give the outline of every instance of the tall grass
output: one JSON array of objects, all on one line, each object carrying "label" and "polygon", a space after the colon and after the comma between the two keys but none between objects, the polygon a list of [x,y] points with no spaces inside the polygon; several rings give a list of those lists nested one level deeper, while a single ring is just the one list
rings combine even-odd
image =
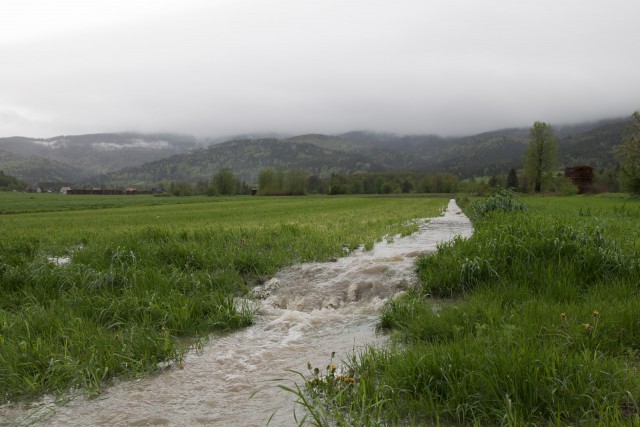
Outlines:
[{"label": "tall grass", "polygon": [[[483,211],[481,204],[471,207],[476,233],[471,239],[442,244],[435,255],[419,260],[420,284],[409,296],[389,303],[381,316],[380,327],[391,331],[396,346],[385,349],[370,349],[344,364],[360,380],[346,403],[336,409],[331,396],[323,403],[329,411],[325,418],[341,425],[412,425],[416,424],[501,425],[603,425],[640,424],[640,376],[637,371],[640,348],[640,312],[638,246],[638,200],[587,199],[526,199],[528,210],[503,208]],[[485,206],[496,206],[496,201],[482,201]]]},{"label": "tall grass", "polygon": [[[160,205],[149,205],[151,198],[117,198],[104,196],[111,207],[100,209],[95,206],[75,205],[79,199],[69,198],[71,205],[66,211],[59,198],[52,198],[56,207],[49,213],[40,205],[32,209],[37,212],[0,215],[0,400],[5,401],[76,388],[96,394],[109,378],[137,376],[181,359],[187,349],[182,338],[188,337],[197,341],[213,331],[236,329],[252,324],[253,312],[246,306],[235,302],[236,297],[245,295],[251,286],[264,280],[282,267],[299,261],[326,260],[389,235],[410,233],[415,227],[408,219],[435,216],[447,201],[430,199],[318,198],[291,198],[163,199]],[[0,195],[18,206],[17,195]]]}]

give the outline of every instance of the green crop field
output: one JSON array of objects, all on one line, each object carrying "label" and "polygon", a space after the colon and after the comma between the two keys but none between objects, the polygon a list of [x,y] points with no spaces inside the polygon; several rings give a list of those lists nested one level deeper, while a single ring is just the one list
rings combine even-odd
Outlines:
[{"label": "green crop field", "polygon": [[245,295],[251,285],[260,282],[284,266],[303,261],[326,260],[362,245],[369,247],[387,235],[408,234],[416,230],[410,219],[437,216],[446,204],[447,199],[413,198],[321,197],[278,198],[256,197],[213,198],[198,197],[106,196],[0,193],[0,400],[8,401],[76,388],[96,393],[113,376],[128,377],[150,372],[161,362],[180,360],[186,350],[183,338],[199,339],[216,330],[230,330],[251,324],[253,313],[246,307],[236,307],[233,297]]},{"label": "green crop field", "polygon": [[388,349],[369,349],[344,362],[349,381],[331,371],[293,391],[319,424],[364,425],[640,425],[640,292],[640,199],[626,196],[532,197],[515,198],[506,192],[465,205],[474,223],[475,235],[466,240],[459,239],[441,246],[436,254],[419,260],[420,285],[409,296],[389,303],[380,318],[380,328],[391,331],[395,345]]}]

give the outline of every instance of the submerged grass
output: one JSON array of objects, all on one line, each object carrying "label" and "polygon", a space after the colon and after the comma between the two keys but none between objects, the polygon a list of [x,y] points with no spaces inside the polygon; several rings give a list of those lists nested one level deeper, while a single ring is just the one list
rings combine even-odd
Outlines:
[{"label": "submerged grass", "polygon": [[308,198],[162,198],[158,205],[152,197],[103,197],[109,208],[99,208],[97,195],[83,203],[81,197],[41,195],[51,206],[35,205],[29,213],[30,195],[0,194],[0,203],[5,196],[12,206],[21,206],[21,214],[0,214],[0,402],[77,388],[96,394],[109,378],[136,376],[180,360],[186,351],[182,337],[199,338],[217,330],[230,330],[251,324],[253,313],[246,305],[238,304],[236,297],[245,295],[248,289],[286,265],[299,261],[322,260],[344,255],[346,251],[381,240],[385,235],[408,234],[417,226],[407,221],[413,218],[435,216],[446,203],[444,199]]},{"label": "submerged grass", "polygon": [[[469,240],[458,239],[440,246],[437,254],[419,260],[420,285],[406,297],[389,303],[381,316],[380,328],[392,331],[394,346],[386,349],[369,349],[346,362],[346,368],[359,381],[339,407],[334,402],[344,394],[337,390],[322,400],[323,424],[354,425],[620,425],[640,425],[640,376],[637,371],[640,352],[640,297],[638,291],[639,263],[640,203],[632,198],[600,197],[526,198],[527,211],[495,200],[484,200],[468,209],[473,213],[476,233]],[[309,410],[318,411],[317,403]]]}]

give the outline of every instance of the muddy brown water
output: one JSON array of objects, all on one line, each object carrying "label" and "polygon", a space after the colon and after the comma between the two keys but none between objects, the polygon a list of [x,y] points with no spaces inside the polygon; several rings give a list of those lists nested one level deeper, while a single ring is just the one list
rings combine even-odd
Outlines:
[{"label": "muddy brown water", "polygon": [[[0,425],[25,425],[78,426],[93,425],[116,426],[186,425],[245,426],[265,426],[269,421],[272,426],[294,426],[294,396],[274,386],[278,384],[291,386],[293,378],[302,383],[290,370],[308,374],[307,361],[323,370],[329,362],[331,353],[336,352],[337,361],[363,349],[368,345],[383,346],[386,338],[375,334],[375,324],[384,302],[400,292],[416,280],[416,257],[436,250],[436,245],[457,235],[468,237],[473,231],[469,221],[452,199],[442,216],[429,219],[418,219],[419,231],[409,236],[386,239],[369,251],[359,250],[334,262],[301,264],[282,270],[262,286],[256,288],[256,323],[249,328],[225,335],[214,335],[200,351],[188,353],[182,370],[175,363],[158,375],[138,380],[117,382],[96,398],[77,397],[62,405],[46,398],[26,407],[6,405],[0,409]],[[302,416],[302,410],[299,406],[295,411]],[[269,380],[283,377],[282,382]]]}]

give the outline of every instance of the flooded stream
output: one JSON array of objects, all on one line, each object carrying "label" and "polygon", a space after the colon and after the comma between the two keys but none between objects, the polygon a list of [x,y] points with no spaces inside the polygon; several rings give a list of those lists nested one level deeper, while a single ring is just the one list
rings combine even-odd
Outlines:
[{"label": "flooded stream", "polygon": [[307,373],[307,361],[322,368],[328,364],[331,353],[335,351],[337,360],[369,345],[384,345],[385,339],[376,335],[374,329],[378,314],[386,299],[401,291],[416,280],[415,259],[422,254],[435,251],[437,243],[451,239],[456,235],[470,236],[473,228],[452,199],[442,217],[417,220],[420,225],[418,232],[406,237],[395,237],[379,243],[370,251],[359,250],[334,262],[301,264],[283,270],[254,291],[259,300],[254,326],[223,336],[213,336],[201,351],[186,355],[183,370],[175,365],[157,375],[139,380],[116,383],[95,399],[77,398],[64,405],[43,401],[32,405],[29,409],[4,407],[0,425],[22,425],[34,422],[52,426],[86,425],[127,426],[170,425],[264,426],[273,415],[270,425],[279,426],[295,425],[293,417],[293,395],[276,388],[276,384],[292,383],[267,381],[274,378],[296,378],[287,369]]}]

